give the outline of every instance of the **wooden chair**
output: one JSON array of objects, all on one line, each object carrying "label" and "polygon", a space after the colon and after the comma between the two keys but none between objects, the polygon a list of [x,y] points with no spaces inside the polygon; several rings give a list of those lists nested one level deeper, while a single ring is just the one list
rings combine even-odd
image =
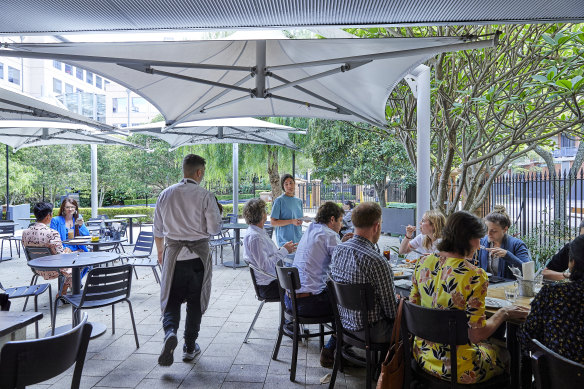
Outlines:
[{"label": "wooden chair", "polygon": [[83,319],[77,326],[62,334],[45,338],[30,340],[9,342],[4,345],[0,351],[0,389],[24,388],[26,386],[36,384],[57,376],[66,371],[75,363],[73,374],[71,388],[76,389],[80,388],[80,381],[92,328],[91,324],[87,323],[87,318],[85,314]]},{"label": "wooden chair", "polygon": [[136,267],[150,267],[153,271],[156,282],[160,284],[160,279],[157,270],[158,267],[161,271],[160,264],[159,265],[157,258],[151,258],[154,242],[154,236],[153,232],[143,231],[139,233],[139,234],[134,246],[133,252],[130,254],[123,254],[120,258],[126,259],[129,264],[133,266],[136,279],[138,278]]},{"label": "wooden chair", "polygon": [[249,328],[243,343],[247,343],[252,330],[263,307],[266,302],[277,302],[281,300],[279,298],[275,299],[264,298],[260,296],[259,290],[256,279],[256,273],[259,273],[268,277],[272,278],[275,280],[278,278],[270,274],[265,272],[255,266],[244,260],[249,268],[253,286],[255,291],[256,297],[260,302],[260,304],[257,310],[253,320]]},{"label": "wooden chair", "polygon": [[[408,335],[416,336],[431,342],[449,345],[451,350],[450,361],[457,361],[456,345],[464,345],[469,343],[468,332],[468,320],[464,310],[448,310],[427,308],[405,301],[403,306],[402,321],[402,339],[410,339]],[[404,341],[405,387],[409,388],[414,380],[426,388],[456,388],[481,389],[506,387],[510,385],[510,376],[505,373],[486,382],[477,384],[458,384],[457,380],[458,374],[457,364],[452,362],[451,375],[451,381],[445,381],[430,374],[421,368],[413,357],[411,341]]]},{"label": "wooden chair", "polygon": [[[280,302],[280,321],[277,340],[274,347],[272,359],[277,360],[278,354],[283,334],[292,338],[292,356],[290,374],[290,381],[294,381],[296,372],[298,349],[298,340],[319,336],[319,349],[322,349],[324,345],[324,335],[332,335],[334,331],[324,331],[324,324],[333,322],[335,318],[331,315],[315,317],[306,317],[298,315],[296,291],[301,285],[297,268],[293,267],[284,267],[282,261],[278,261],[276,268],[276,272],[279,284]],[[319,329],[318,333],[300,332],[300,325],[307,324],[319,324]],[[286,309],[284,296],[287,292],[292,304],[292,311]],[[292,322],[293,332],[289,332],[285,325],[286,320]]]},{"label": "wooden chair", "polygon": [[[327,282],[327,288],[335,320],[337,340],[336,352],[332,375],[329,385],[330,389],[334,388],[337,372],[342,364],[342,354],[343,344],[346,343],[355,347],[365,350],[366,354],[366,388],[370,388],[372,380],[380,364],[379,354],[385,355],[389,347],[389,343],[377,343],[371,342],[369,317],[369,311],[373,309],[375,296],[371,284],[347,284],[339,283],[329,279]],[[351,332],[343,328],[338,309],[339,306],[351,310],[359,312],[365,320],[364,325],[365,338],[361,339]]]},{"label": "wooden chair", "polygon": [[[136,347],[139,348],[139,344],[130,296],[132,275],[132,266],[128,264],[119,266],[94,268],[88,273],[85,285],[81,294],[73,295],[63,295],[58,298],[68,302],[72,305],[74,309],[73,315],[74,319],[77,311],[84,309],[93,309],[111,305],[112,309],[112,333],[115,334],[115,304],[125,301],[128,305],[134,333]],[[56,317],[56,303],[54,309],[53,321]]]},{"label": "wooden chair", "polygon": [[535,389],[579,389],[584,388],[584,365],[577,363],[562,356],[551,350],[535,339],[531,339],[532,347],[531,357],[532,367],[535,379]]}]

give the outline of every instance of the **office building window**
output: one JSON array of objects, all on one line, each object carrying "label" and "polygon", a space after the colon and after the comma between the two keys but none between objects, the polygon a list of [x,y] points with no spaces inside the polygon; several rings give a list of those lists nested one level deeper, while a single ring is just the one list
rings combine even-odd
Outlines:
[{"label": "office building window", "polygon": [[53,91],[54,93],[59,95],[62,94],[62,81],[55,78],[53,78]]},{"label": "office building window", "polygon": [[2,63],[0,63],[0,79],[4,79],[4,64]]},{"label": "office building window", "polygon": [[85,79],[84,78],[83,75],[84,77],[84,70],[78,67],[76,69],[76,77],[81,80]]},{"label": "office building window", "polygon": [[115,113],[127,112],[128,106],[128,102],[127,98],[113,98],[112,101],[112,108],[113,106],[112,112]]},{"label": "office building window", "polygon": [[18,69],[16,69],[10,66],[8,66],[8,81],[17,85],[20,85],[21,81],[20,70]]},{"label": "office building window", "polygon": [[82,89],[76,88],[76,92],[79,93],[83,93],[84,91]]},{"label": "office building window", "polygon": [[74,92],[74,89],[72,85],[66,83],[65,86],[65,92],[66,94],[70,94]]},{"label": "office building window", "polygon": [[132,100],[132,112],[143,112],[143,113],[148,111],[147,102],[144,98],[140,97],[133,97]]},{"label": "office building window", "polygon": [[73,66],[69,64],[65,64],[64,69],[65,73],[69,74],[69,75],[73,76]]},{"label": "office building window", "polygon": [[107,90],[109,85],[110,85],[110,82],[108,80],[104,80],[104,90]]},{"label": "office building window", "polygon": [[95,85],[96,87],[101,89],[102,87],[102,79],[103,81],[102,77],[96,75],[95,80]]},{"label": "office building window", "polygon": [[86,82],[92,85],[93,85],[93,73],[89,71],[86,71]]},{"label": "office building window", "polygon": [[53,60],[53,65],[55,69],[62,70],[62,63],[59,61]]}]

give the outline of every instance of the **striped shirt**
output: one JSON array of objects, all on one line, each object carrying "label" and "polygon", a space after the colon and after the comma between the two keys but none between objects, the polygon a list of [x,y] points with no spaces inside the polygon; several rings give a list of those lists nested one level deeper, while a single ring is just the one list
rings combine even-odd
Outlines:
[{"label": "striped shirt", "polygon": [[[373,324],[381,320],[394,319],[396,312],[396,296],[393,281],[393,274],[388,262],[376,249],[373,243],[360,236],[356,235],[351,239],[338,245],[333,253],[331,267],[331,277],[334,281],[351,284],[370,283],[374,291],[374,307],[369,312],[369,322]],[[339,313],[344,328],[353,331],[360,331],[364,329],[364,318],[359,312],[339,307]]]}]

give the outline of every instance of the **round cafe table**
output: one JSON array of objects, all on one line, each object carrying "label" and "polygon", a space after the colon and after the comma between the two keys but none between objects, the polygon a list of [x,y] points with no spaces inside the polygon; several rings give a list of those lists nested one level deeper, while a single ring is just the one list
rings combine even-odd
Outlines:
[{"label": "round cafe table", "polygon": [[[119,258],[119,254],[104,252],[75,252],[77,253],[59,254],[41,257],[28,261],[28,265],[33,268],[55,269],[64,268],[72,268],[72,294],[81,294],[81,283],[80,270],[85,267],[97,265],[113,261]],[[96,322],[92,322],[93,328],[91,338],[94,338],[103,334],[106,330],[106,326],[102,323]],[[55,328],[55,334],[59,334],[67,331],[71,329],[73,325],[66,325]],[[80,321],[80,312],[76,312],[76,320]],[[50,331],[44,336],[50,336],[52,331]]]},{"label": "round cafe table", "polygon": [[129,219],[129,239],[130,237],[129,243],[133,245],[133,219],[136,218],[146,217],[148,215],[140,214],[127,214],[123,215],[116,215],[117,218],[124,218]]},{"label": "round cafe table", "polygon": [[249,225],[242,223],[226,223],[222,225],[222,229],[232,229],[235,231],[234,254],[234,261],[224,261],[223,265],[227,267],[238,268],[248,266],[244,263],[240,263],[240,231],[243,229],[247,229]]}]

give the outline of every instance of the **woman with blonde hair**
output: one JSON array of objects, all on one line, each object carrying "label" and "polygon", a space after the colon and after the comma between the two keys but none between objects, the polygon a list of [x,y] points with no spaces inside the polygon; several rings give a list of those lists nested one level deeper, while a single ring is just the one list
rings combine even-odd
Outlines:
[{"label": "woman with blonde hair", "polygon": [[425,212],[420,222],[420,229],[421,233],[414,238],[413,235],[417,227],[410,225],[407,226],[405,236],[400,245],[399,254],[407,254],[414,250],[419,253],[431,253],[435,251],[438,241],[441,237],[442,231],[446,222],[445,216],[439,210],[430,210]]},{"label": "woman with blonde hair", "polygon": [[509,227],[511,226],[511,221],[503,206],[497,205],[484,219],[487,229],[487,235],[481,239],[480,244],[482,249],[478,251],[477,259],[480,267],[496,276],[514,280],[514,276],[508,266],[512,266],[521,268],[522,263],[531,261],[529,250],[523,241],[508,234]]}]

